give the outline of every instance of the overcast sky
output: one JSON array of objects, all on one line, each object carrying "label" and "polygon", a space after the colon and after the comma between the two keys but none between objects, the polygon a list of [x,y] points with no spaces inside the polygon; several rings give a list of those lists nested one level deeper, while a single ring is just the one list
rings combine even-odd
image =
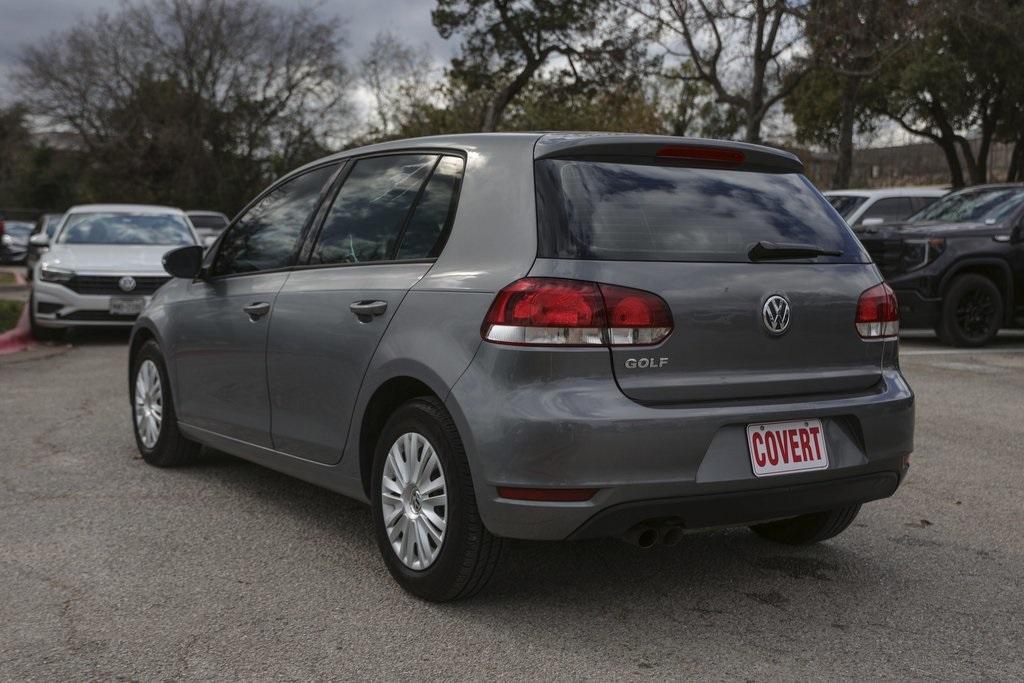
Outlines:
[{"label": "overcast sky", "polygon": [[[430,0],[321,0],[318,11],[325,16],[336,15],[345,21],[349,46],[348,53],[349,61],[355,61],[378,32],[387,30],[412,44],[426,44],[439,60],[447,61],[454,49],[451,44],[441,39],[431,23],[430,12],[435,3]],[[121,3],[117,0],[0,0],[0,99],[6,101],[18,97],[6,75],[17,58],[19,45],[45,40],[50,33],[67,29],[83,18],[89,18],[101,9],[115,12]],[[295,5],[287,0],[270,0],[282,5]]]}]

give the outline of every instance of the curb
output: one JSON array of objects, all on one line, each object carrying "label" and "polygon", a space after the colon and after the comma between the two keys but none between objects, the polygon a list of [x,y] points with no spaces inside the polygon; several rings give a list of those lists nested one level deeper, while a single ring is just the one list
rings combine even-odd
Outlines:
[{"label": "curb", "polygon": [[31,333],[29,321],[29,313],[27,304],[22,307],[21,315],[15,327],[8,331],[0,334],[0,355],[9,354],[26,349],[34,345],[35,341]]}]

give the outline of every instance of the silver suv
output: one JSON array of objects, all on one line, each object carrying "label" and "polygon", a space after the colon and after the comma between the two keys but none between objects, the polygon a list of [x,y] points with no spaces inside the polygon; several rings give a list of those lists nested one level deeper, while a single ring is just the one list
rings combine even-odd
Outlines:
[{"label": "silver suv", "polygon": [[130,353],[130,397],[138,447],[147,462],[161,467],[185,463],[205,444],[370,503],[380,551],[390,572],[404,588],[428,600],[453,600],[479,591],[499,564],[506,538],[563,539],[619,536],[643,547],[677,542],[684,530],[747,524],[760,536],[786,544],[812,543],[835,536],[850,524],[862,503],[892,495],[906,473],[913,444],[914,397],[898,367],[896,300],[848,227],[804,176],[800,162],[789,153],[745,144],[651,136],[591,134],[488,134],[404,140],[348,151],[305,166],[278,181],[244,209],[210,249],[185,247],[166,254],[164,267],[177,278],[161,288],[135,324]]}]

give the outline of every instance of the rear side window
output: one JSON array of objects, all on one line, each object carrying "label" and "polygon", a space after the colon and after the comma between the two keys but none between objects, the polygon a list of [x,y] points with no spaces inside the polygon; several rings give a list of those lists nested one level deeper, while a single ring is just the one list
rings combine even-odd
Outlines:
[{"label": "rear side window", "polygon": [[367,158],[357,161],[340,189],[326,218],[310,259],[311,264],[360,263],[393,259],[401,229],[423,186],[438,159],[437,155],[417,154],[404,154]]},{"label": "rear side window", "polygon": [[866,219],[872,218],[887,221],[893,221],[902,220],[908,217],[914,212],[912,203],[910,198],[904,197],[881,198],[866,209],[860,220],[862,222]]},{"label": "rear side window", "polygon": [[213,275],[225,275],[274,269],[288,266],[297,245],[298,238],[318,203],[322,189],[337,169],[337,165],[328,165],[311,171],[285,182],[266,195],[238,219],[221,241],[213,266]]},{"label": "rear side window", "polygon": [[429,180],[400,239],[396,258],[400,260],[407,259],[436,258],[443,246],[454,217],[455,205],[463,173],[464,162],[460,157],[445,156],[440,159]]},{"label": "rear side window", "polygon": [[541,160],[537,162],[539,256],[553,258],[652,261],[749,262],[748,253],[758,241],[815,246],[830,251],[840,251],[843,255],[816,257],[817,262],[866,262],[866,256],[849,228],[805,177],[799,174],[774,174],[745,171],[573,160]]}]

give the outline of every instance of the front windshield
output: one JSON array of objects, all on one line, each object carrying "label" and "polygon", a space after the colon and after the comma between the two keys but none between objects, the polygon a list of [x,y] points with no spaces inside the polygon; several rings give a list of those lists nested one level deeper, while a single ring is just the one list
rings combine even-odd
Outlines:
[{"label": "front windshield", "polygon": [[58,215],[54,216],[46,217],[43,229],[47,236],[52,239],[56,230],[60,224],[63,215]]},{"label": "front windshield", "polygon": [[146,245],[187,245],[194,244],[194,238],[184,217],[170,214],[83,213],[70,215],[60,233],[56,242],[66,244]]},{"label": "front windshield", "polygon": [[866,197],[847,195],[826,195],[826,198],[836,211],[845,219],[849,219],[856,209],[862,205],[867,199]]},{"label": "front windshield", "polygon": [[1024,188],[1014,187],[965,190],[947,195],[924,209],[910,219],[911,222],[932,221],[959,222],[982,221],[1000,222],[1024,202]]}]

